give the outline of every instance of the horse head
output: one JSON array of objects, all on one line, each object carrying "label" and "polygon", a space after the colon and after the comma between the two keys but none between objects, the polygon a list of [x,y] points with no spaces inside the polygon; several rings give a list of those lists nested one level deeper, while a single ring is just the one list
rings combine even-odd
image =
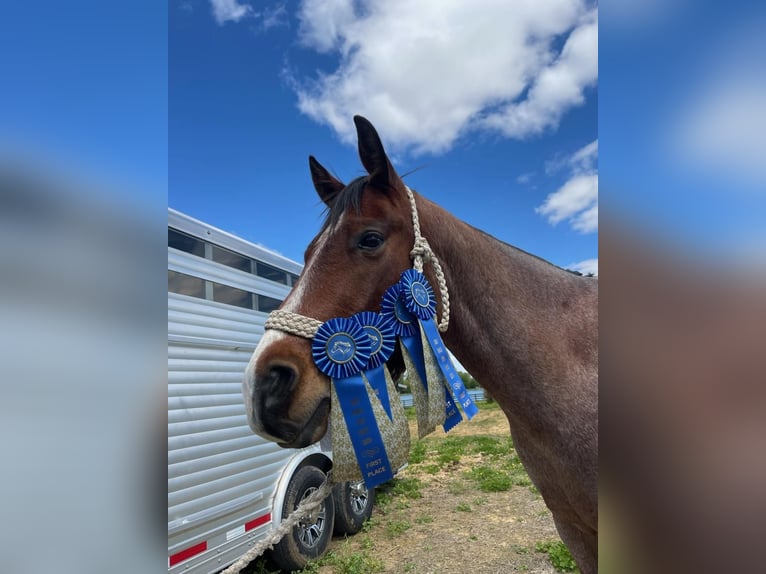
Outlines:
[{"label": "horse head", "polygon": [[[382,296],[387,288],[398,281],[401,273],[411,265],[410,252],[413,246],[413,226],[407,189],[389,161],[375,128],[365,118],[355,116],[360,159],[368,174],[346,185],[334,177],[311,156],[308,160],[314,187],[327,208],[327,217],[320,231],[304,251],[304,270],[279,309],[323,322],[335,317],[347,317],[364,310],[379,310]],[[313,361],[310,340],[277,330],[267,329],[249,363],[243,383],[243,391],[249,423],[254,432],[285,447],[304,447],[322,438],[328,427],[330,404],[330,379],[317,369]],[[395,374],[403,370],[400,353],[392,357]]]}]

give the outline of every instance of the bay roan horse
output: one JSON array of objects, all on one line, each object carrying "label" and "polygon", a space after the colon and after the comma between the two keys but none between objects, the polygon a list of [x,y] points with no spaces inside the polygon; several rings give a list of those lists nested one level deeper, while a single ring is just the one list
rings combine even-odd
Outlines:
[{"label": "bay roan horse", "polygon": [[[557,529],[584,574],[597,571],[598,331],[598,279],[578,276],[498,240],[462,222],[419,194],[415,195],[421,230],[442,265],[450,298],[451,318],[443,339],[455,356],[500,405],[507,417],[518,454],[553,515]],[[401,272],[412,266],[413,220],[405,185],[392,167],[373,125],[358,115],[355,120],[360,158],[368,174],[345,186],[310,156],[309,161],[313,184],[329,211],[324,226],[305,251],[305,268],[280,309],[323,321],[365,310],[379,310],[383,292],[399,280]],[[243,387],[249,422],[255,432],[286,447],[303,447],[321,439],[329,426],[330,380],[313,365],[310,340],[274,330],[266,331],[248,366]],[[425,264],[425,273],[432,285],[437,286],[432,265]],[[392,370],[401,372],[401,356],[394,355]],[[481,190],[463,190],[478,201],[482,201]],[[445,311],[437,287],[438,317]]]}]

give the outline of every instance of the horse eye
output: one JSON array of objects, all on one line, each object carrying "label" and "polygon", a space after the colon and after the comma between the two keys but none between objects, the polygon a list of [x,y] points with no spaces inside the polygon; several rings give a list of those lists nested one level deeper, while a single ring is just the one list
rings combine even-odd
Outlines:
[{"label": "horse eye", "polygon": [[358,247],[363,250],[374,250],[378,248],[383,244],[384,240],[383,236],[381,234],[374,232],[369,232],[364,234],[358,243]]}]

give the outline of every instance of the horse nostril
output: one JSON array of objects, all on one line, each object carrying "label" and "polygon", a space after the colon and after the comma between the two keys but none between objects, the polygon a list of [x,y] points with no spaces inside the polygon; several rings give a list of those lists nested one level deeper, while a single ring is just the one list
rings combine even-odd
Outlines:
[{"label": "horse nostril", "polygon": [[276,406],[276,404],[286,401],[294,389],[295,384],[297,380],[297,372],[293,367],[285,365],[273,365],[267,370],[265,375],[257,376],[255,382],[256,392],[261,395],[263,401],[270,406]]},{"label": "horse nostril", "polygon": [[298,375],[292,367],[284,366],[273,366],[269,371],[269,378],[272,382],[272,391],[277,392],[290,393]]},{"label": "horse nostril", "polygon": [[288,365],[278,364],[268,366],[264,369],[263,374],[255,376],[254,394],[253,401],[254,415],[261,429],[272,436],[288,442],[294,438],[297,432],[296,425],[289,420],[288,412],[291,402],[291,398],[298,379],[298,370]]}]

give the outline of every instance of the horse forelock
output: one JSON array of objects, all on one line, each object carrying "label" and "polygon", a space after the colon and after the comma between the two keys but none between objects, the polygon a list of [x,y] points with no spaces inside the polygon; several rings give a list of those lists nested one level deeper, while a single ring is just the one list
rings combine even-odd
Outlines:
[{"label": "horse forelock", "polygon": [[341,217],[346,211],[352,210],[358,214],[361,210],[361,204],[362,196],[369,181],[369,176],[360,176],[353,180],[337,194],[332,203],[325,211],[325,217],[320,234],[327,230],[331,230],[337,226]]}]

